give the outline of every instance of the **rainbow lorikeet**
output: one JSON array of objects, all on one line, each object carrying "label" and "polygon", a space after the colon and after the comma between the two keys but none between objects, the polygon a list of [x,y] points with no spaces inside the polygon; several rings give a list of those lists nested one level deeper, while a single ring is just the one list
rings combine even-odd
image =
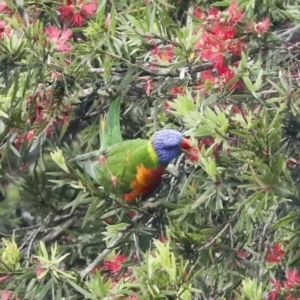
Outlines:
[{"label": "rainbow lorikeet", "polygon": [[184,138],[182,134],[178,131],[170,129],[166,129],[155,132],[150,140],[144,139],[139,139],[122,141],[119,118],[120,114],[120,97],[117,97],[110,105],[106,118],[102,119],[100,131],[100,137],[101,143],[99,151],[94,151],[93,156],[98,156],[98,161],[94,162],[86,161],[77,162],[98,184],[103,186],[105,190],[110,191],[116,194],[123,195],[123,199],[127,202],[135,201],[145,197],[158,187],[161,181],[164,172],[170,162],[182,153],[195,155],[195,147],[192,146],[189,140]]},{"label": "rainbow lorikeet", "polygon": [[146,196],[154,190],[160,183],[164,172],[166,168],[171,161],[182,153],[188,153],[193,148],[188,140],[184,138],[180,132],[170,129],[165,129],[155,132],[150,140],[144,139],[127,140],[113,146],[108,149],[101,154],[99,159],[98,164],[94,165],[94,170],[97,181],[107,189],[116,190],[123,195],[125,201],[129,202],[137,200]]}]

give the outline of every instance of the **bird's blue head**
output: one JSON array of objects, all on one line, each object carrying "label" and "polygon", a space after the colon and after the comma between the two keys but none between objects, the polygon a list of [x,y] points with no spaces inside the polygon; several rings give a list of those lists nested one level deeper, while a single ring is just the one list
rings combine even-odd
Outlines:
[{"label": "bird's blue head", "polygon": [[169,164],[172,160],[184,152],[191,148],[191,146],[188,140],[184,138],[182,134],[178,131],[170,129],[164,129],[154,133],[151,139],[152,146],[155,150],[158,157],[159,162],[161,165],[165,165]]}]

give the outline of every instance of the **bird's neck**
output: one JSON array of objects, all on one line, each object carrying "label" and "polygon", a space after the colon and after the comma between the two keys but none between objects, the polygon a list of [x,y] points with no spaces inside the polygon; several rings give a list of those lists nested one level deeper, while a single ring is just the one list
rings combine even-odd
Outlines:
[{"label": "bird's neck", "polygon": [[155,149],[152,144],[151,140],[150,139],[147,145],[147,149],[148,153],[150,156],[151,160],[155,163],[159,162],[158,161],[158,156]]}]

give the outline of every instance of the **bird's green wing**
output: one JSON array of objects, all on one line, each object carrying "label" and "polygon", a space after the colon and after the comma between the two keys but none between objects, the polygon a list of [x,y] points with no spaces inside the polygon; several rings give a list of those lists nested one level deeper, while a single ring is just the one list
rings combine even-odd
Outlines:
[{"label": "bird's green wing", "polygon": [[142,165],[146,168],[154,168],[158,166],[158,162],[153,160],[150,155],[148,150],[149,140],[141,139],[134,140],[128,140],[118,144],[110,148],[103,156],[103,162],[101,163],[99,162],[95,167],[95,172],[97,179],[98,183],[102,185],[106,188],[113,188],[112,180],[113,176],[116,180],[117,185],[122,192],[126,192],[130,191],[130,185],[132,181],[136,178],[137,172],[137,166]]}]

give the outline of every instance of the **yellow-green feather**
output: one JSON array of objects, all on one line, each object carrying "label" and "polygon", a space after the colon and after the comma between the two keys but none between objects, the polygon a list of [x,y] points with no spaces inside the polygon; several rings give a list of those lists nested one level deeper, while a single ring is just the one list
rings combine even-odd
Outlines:
[{"label": "yellow-green feather", "polygon": [[158,163],[158,156],[150,140],[149,141],[147,145],[147,150],[151,158],[154,163]]}]

